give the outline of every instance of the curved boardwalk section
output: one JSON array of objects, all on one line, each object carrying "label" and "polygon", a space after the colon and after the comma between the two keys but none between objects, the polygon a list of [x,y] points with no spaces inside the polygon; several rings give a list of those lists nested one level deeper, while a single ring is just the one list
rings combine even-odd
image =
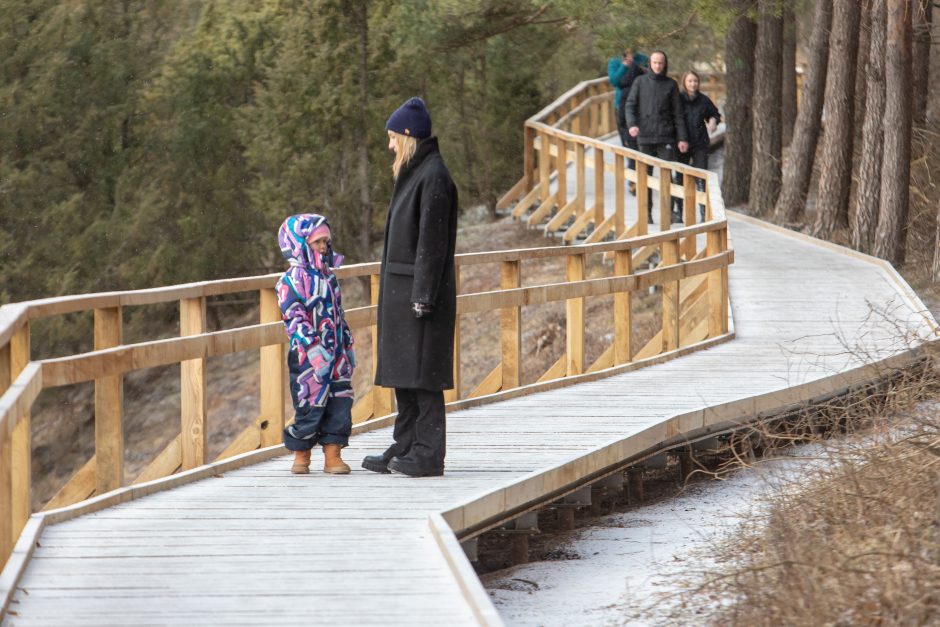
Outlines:
[{"label": "curved boardwalk section", "polygon": [[[455,412],[448,416],[447,474],[442,478],[414,479],[355,471],[349,477],[290,475],[288,458],[282,456],[47,526],[15,591],[4,624],[297,624],[303,622],[346,624],[499,624],[499,620],[442,517],[461,540],[604,474],[671,441],[698,436],[771,411],[830,395],[852,384],[873,379],[916,358],[916,346],[934,336],[936,324],[916,297],[886,264],[748,219],[734,218],[730,227],[737,258],[729,277],[736,339],[685,357],[629,373]],[[346,455],[356,468],[362,456],[382,449],[391,436],[388,428],[356,436]]]}]

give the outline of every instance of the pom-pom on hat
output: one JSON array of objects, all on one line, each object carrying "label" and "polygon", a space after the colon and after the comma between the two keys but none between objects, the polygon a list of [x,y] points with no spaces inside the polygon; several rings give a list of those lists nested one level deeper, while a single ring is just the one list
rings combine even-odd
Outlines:
[{"label": "pom-pom on hat", "polygon": [[425,103],[421,98],[413,97],[404,103],[390,115],[385,127],[388,130],[407,136],[423,139],[431,136],[431,118]]}]

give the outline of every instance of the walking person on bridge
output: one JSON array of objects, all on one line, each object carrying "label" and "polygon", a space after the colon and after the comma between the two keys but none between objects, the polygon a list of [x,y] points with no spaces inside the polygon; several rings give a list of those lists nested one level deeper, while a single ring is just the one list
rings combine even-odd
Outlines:
[{"label": "walking person on bridge", "polygon": [[356,361],[353,347],[353,339],[342,310],[340,285],[332,269],[341,266],[343,256],[333,252],[330,226],[324,216],[308,213],[288,217],[277,232],[279,246],[290,267],[278,281],[276,287],[277,298],[290,341],[288,363],[291,396],[295,411],[294,422],[286,427],[283,434],[285,447],[295,453],[292,474],[309,474],[311,449],[319,443],[325,452],[324,472],[332,474],[348,474],[351,468],[341,460],[340,450],[347,445],[351,431],[353,395],[351,380]]},{"label": "walking person on bridge", "polygon": [[[699,91],[700,77],[695,71],[689,70],[683,74],[680,94],[684,107],[684,112],[689,138],[689,147],[687,152],[678,154],[678,162],[702,169],[708,169],[708,156],[710,141],[710,134],[714,132],[721,120],[721,116],[716,106],[708,96]],[[683,207],[683,199],[675,199],[674,213],[682,215]],[[676,183],[682,185],[685,179],[681,173],[676,174]],[[696,181],[698,191],[704,191],[704,181],[700,179]],[[701,219],[704,220],[705,205],[700,205]]]},{"label": "walking person on bridge", "polygon": [[[650,54],[650,72],[638,77],[634,82],[626,101],[625,112],[629,135],[637,139],[640,152],[668,161],[676,161],[676,147],[681,154],[688,150],[688,135],[677,82],[668,76],[668,59],[663,51],[657,50]],[[648,190],[648,221],[652,224],[652,190]],[[652,175],[652,166],[647,166],[647,173]],[[677,216],[673,213],[672,222],[678,221]],[[669,225],[662,225],[663,230],[667,230]],[[669,193],[666,189],[659,193]]]},{"label": "walking person on bridge", "polygon": [[443,475],[446,443],[446,427],[443,391],[453,387],[454,334],[456,315],[456,281],[454,260],[457,224],[457,190],[439,150],[437,137],[432,136],[430,114],[421,98],[412,98],[392,113],[386,124],[390,150],[395,153],[393,168],[395,183],[386,221],[378,304],[375,385],[395,389],[398,410],[393,431],[394,441],[383,454],[365,457],[361,466],[376,473],[395,472],[415,477]]},{"label": "walking person on bridge", "polygon": [[[608,78],[610,83],[614,88],[615,95],[614,100],[618,132],[623,146],[634,150],[638,150],[637,140],[629,135],[625,114],[625,105],[627,97],[636,78],[646,72],[640,64],[647,61],[644,55],[638,55],[634,49],[626,48],[621,58],[613,57],[608,61]],[[635,170],[635,163],[634,159],[628,159],[628,167]],[[631,192],[634,188],[631,181]]]}]

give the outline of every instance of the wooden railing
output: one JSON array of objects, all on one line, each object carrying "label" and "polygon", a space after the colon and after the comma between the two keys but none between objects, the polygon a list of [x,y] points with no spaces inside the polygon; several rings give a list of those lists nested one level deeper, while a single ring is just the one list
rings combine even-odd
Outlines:
[{"label": "wooden railing", "polygon": [[[213,461],[207,458],[207,403],[206,362],[209,357],[247,351],[260,351],[260,410],[257,420],[232,441],[218,459],[281,443],[285,414],[285,351],[286,339],[273,287],[279,274],[191,284],[152,289],[61,297],[0,306],[0,562],[5,561],[31,512],[30,429],[32,406],[43,389],[94,381],[95,453],[44,507],[48,511],[127,485],[163,477]],[[447,392],[447,402],[461,406],[489,395],[521,393],[566,381],[577,381],[608,369],[613,373],[728,338],[728,265],[733,261],[721,197],[714,175],[689,168],[687,180],[706,178],[706,192],[697,192],[686,183],[687,209],[697,201],[705,205],[708,221],[661,233],[646,233],[604,242],[594,240],[578,246],[535,248],[457,255],[458,284],[460,269],[487,264],[500,279],[499,289],[459,294],[455,368],[456,389]],[[180,434],[135,477],[127,481],[125,466],[123,376],[131,371],[179,363],[181,368]],[[566,304],[565,352],[535,382],[523,386],[522,323],[526,308],[554,302]],[[94,351],[34,361],[29,343],[33,321],[78,312],[94,312]],[[499,352],[492,357],[493,368],[471,392],[461,395],[460,317],[470,314],[499,316]],[[527,132],[526,174],[539,183],[533,189],[547,189],[551,163],[571,150],[557,152],[534,168],[534,151],[565,140],[579,153],[614,154],[614,170],[629,179],[622,166],[625,151],[536,121]],[[180,337],[127,344],[123,343],[123,308],[178,302]],[[259,323],[208,333],[206,322],[206,298],[255,292],[259,299]],[[613,329],[590,328],[592,334],[612,333],[612,342],[591,364],[585,360],[585,298],[613,295]],[[372,304],[346,311],[351,329],[375,334],[379,263],[366,263],[338,269],[340,281],[369,276]],[[604,109],[603,98],[577,112],[577,104],[603,92],[592,83],[569,99],[569,110],[548,115],[599,135],[610,126],[610,117],[589,112]],[[656,289],[659,295],[661,327],[653,338],[635,347],[634,295]],[[393,390],[373,387],[355,401],[353,421],[365,428],[393,412]],[[566,281],[539,285],[523,284],[523,262],[564,261]],[[586,269],[592,264],[601,270],[590,277]]]},{"label": "wooden railing", "polygon": [[[617,131],[612,89],[605,77],[581,83],[527,121],[525,125],[523,177],[497,202],[497,209],[507,209],[514,203],[512,217],[525,220],[529,227],[543,226],[546,232],[560,232],[564,243],[572,242],[582,236],[588,244],[612,237],[621,239],[644,235],[650,231],[645,205],[648,189],[659,193],[656,214],[660,225],[670,225],[673,199],[682,199],[684,227],[695,224],[698,205],[706,208],[705,220],[712,219],[708,172],[674,162],[664,161],[602,140]],[[639,206],[635,220],[628,224],[625,209],[628,184],[632,184]],[[613,177],[614,195],[612,212],[605,209],[605,182],[609,173]],[[703,80],[716,89],[723,84],[717,77],[707,76]],[[586,206],[588,184],[592,186],[594,204]],[[635,168],[626,167],[631,159],[638,164]],[[658,172],[657,176],[649,175],[654,167]],[[574,190],[568,186],[573,175]]]}]

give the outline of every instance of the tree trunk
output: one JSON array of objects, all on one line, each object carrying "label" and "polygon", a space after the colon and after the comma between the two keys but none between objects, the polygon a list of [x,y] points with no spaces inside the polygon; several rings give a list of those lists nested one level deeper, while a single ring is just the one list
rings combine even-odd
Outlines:
[{"label": "tree trunk", "polygon": [[865,105],[869,80],[868,72],[869,60],[868,52],[870,48],[872,2],[875,0],[864,0],[861,10],[860,19],[858,52],[857,56],[855,90],[854,113],[854,140],[857,144],[861,142],[865,118]]},{"label": "tree trunk", "polygon": [[852,246],[865,253],[871,253],[880,205],[881,176],[885,128],[883,119],[885,103],[885,67],[886,7],[885,0],[872,0],[870,48],[868,52],[867,92],[866,101],[863,106],[864,116],[861,156],[859,167],[855,210],[852,225]]},{"label": "tree trunk", "polygon": [[725,141],[725,161],[721,192],[728,207],[747,203],[751,176],[752,144],[752,112],[754,47],[756,43],[756,24],[746,16],[746,11],[750,4],[750,0],[732,0],[732,5],[739,15],[730,27],[726,36],[726,67],[727,97],[725,107],[727,126]]},{"label": "tree trunk", "polygon": [[759,0],[760,14],[758,20],[758,30],[755,56],[752,171],[749,199],[751,214],[764,216],[772,210],[780,193],[781,179],[781,107],[783,19],[775,14],[776,0]]},{"label": "tree trunk", "polygon": [[913,29],[913,81],[912,119],[914,124],[922,124],[926,119],[929,63],[931,43],[931,30],[933,1],[929,0],[914,0]]},{"label": "tree trunk", "polygon": [[854,90],[860,11],[858,0],[834,0],[828,71],[824,105],[825,122],[817,197],[817,214],[813,232],[816,236],[824,239],[829,237],[838,226],[847,226],[847,209],[853,152]]},{"label": "tree trunk", "polygon": [[909,0],[887,0],[886,79],[886,104],[884,118],[884,156],[882,170],[880,210],[874,252],[877,256],[890,261],[897,266],[903,264],[905,257],[905,240],[909,202],[911,140],[912,30],[912,8]]},{"label": "tree trunk", "polygon": [[832,16],[832,0],[817,0],[814,12],[812,33],[810,38],[808,64],[802,87],[801,103],[796,120],[793,139],[787,153],[783,174],[783,186],[775,210],[778,219],[787,222],[795,222],[802,218],[808,189],[810,184],[821,123],[822,106],[827,74],[829,47],[829,32]]},{"label": "tree trunk", "polygon": [[790,10],[786,10],[783,15],[784,22],[783,27],[782,84],[782,146],[786,147],[791,143],[797,112],[796,56],[797,40],[797,25],[794,13]]},{"label": "tree trunk", "polygon": [[359,120],[359,137],[357,149],[358,163],[361,231],[359,246],[362,261],[369,261],[372,257],[372,231],[373,209],[371,198],[369,163],[369,131],[367,102],[370,103],[368,74],[369,66],[369,41],[368,2],[364,1],[360,4],[358,17],[359,25],[359,91],[360,97]]},{"label": "tree trunk", "polygon": [[[937,20],[931,20],[931,40],[938,43],[932,46],[931,44],[929,57],[929,74],[927,98],[927,119],[933,121],[940,121],[940,14]],[[924,62],[919,59],[918,62]]]}]

